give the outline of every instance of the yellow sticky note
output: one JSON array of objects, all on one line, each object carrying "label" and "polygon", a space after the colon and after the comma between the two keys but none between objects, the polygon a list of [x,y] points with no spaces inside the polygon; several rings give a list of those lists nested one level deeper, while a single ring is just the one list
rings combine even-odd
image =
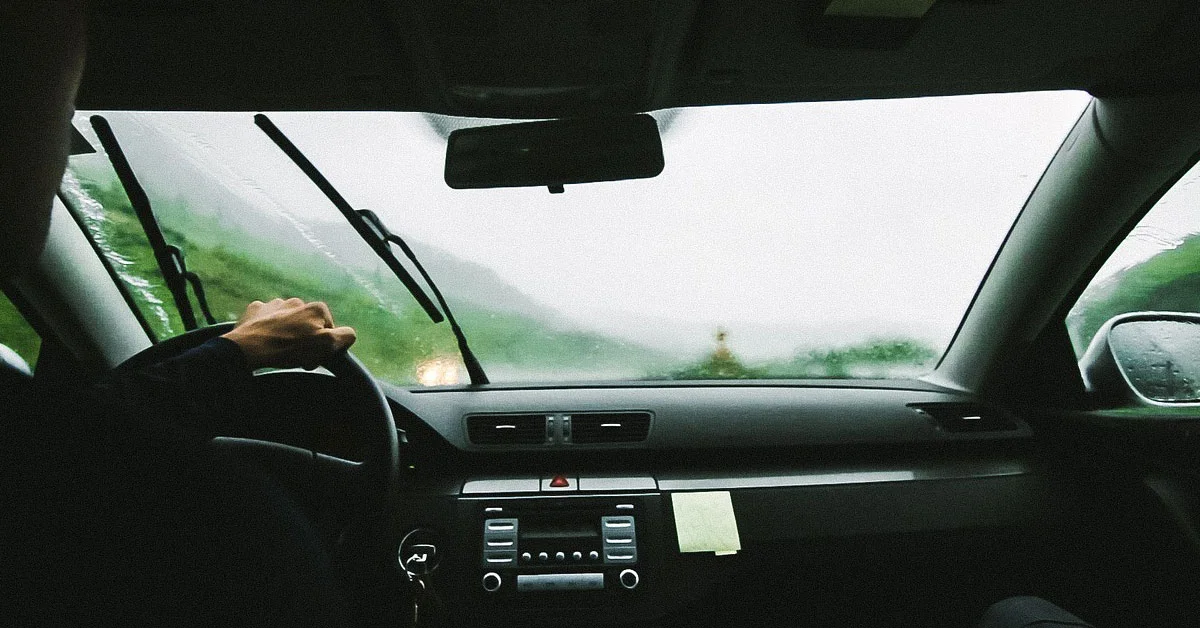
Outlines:
[{"label": "yellow sticky note", "polygon": [[727,555],[735,553],[741,548],[735,513],[733,509],[729,491],[714,491],[710,492],[676,493],[671,496],[680,552],[713,552],[717,555]]},{"label": "yellow sticky note", "polygon": [[934,0],[832,0],[825,10],[826,15],[835,16],[881,18],[921,18],[934,3]]}]

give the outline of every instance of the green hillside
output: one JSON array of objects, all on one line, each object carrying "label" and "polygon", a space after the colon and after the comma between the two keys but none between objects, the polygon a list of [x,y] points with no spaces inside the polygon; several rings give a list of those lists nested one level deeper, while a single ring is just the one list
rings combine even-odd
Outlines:
[{"label": "green hillside", "polygon": [[[931,369],[938,352],[921,341],[904,338],[876,338],[855,344],[798,350],[793,358],[747,363],[721,340],[714,351],[689,361],[599,333],[576,329],[563,317],[531,314],[525,297],[487,270],[436,251],[439,265],[454,275],[441,280],[449,285],[459,274],[469,275],[447,292],[469,285],[454,302],[461,323],[484,368],[496,381],[630,379],[758,379],[912,377]],[[401,385],[416,384],[419,365],[457,363],[458,349],[447,324],[433,325],[394,277],[363,266],[373,260],[335,258],[283,236],[260,224],[264,237],[229,222],[228,217],[190,212],[182,199],[162,199],[155,210],[165,218],[164,233],[168,241],[184,250],[188,268],[201,276],[213,313],[218,320],[235,320],[249,301],[293,296],[330,303],[338,322],[356,327],[360,338],[353,350],[378,377]],[[116,270],[160,339],[183,332],[181,320],[122,187],[115,181],[75,183],[70,177],[63,191]],[[0,308],[0,326],[6,342],[33,364],[37,349],[36,337],[20,328],[18,315],[6,304]],[[1154,272],[1171,274],[1196,263],[1169,259],[1148,266]],[[501,297],[498,308],[469,298],[473,292]],[[1166,308],[1162,298],[1144,295],[1140,299]],[[1105,307],[1119,310],[1130,305],[1115,301]],[[1129,300],[1131,292],[1119,291],[1119,297]],[[1102,322],[1107,316],[1088,312]],[[1192,242],[1193,256],[1200,249]]]},{"label": "green hillside", "polygon": [[40,341],[37,335],[7,298],[0,295],[0,337],[0,341],[14,351],[31,366],[35,365],[40,349]]},{"label": "green hillside", "polygon": [[[304,252],[223,227],[214,219],[194,215],[187,223],[188,232],[204,233],[202,243],[176,230],[164,228],[165,239],[184,250],[188,267],[201,276],[211,309],[218,320],[235,320],[249,301],[293,296],[330,303],[339,323],[354,326],[360,335],[353,351],[378,377],[399,384],[416,384],[416,365],[434,358],[457,358],[457,347],[447,324],[433,325],[394,277],[360,273],[334,263],[316,251]],[[596,334],[554,328],[520,315],[492,311],[474,304],[464,304],[456,313],[485,369],[500,368],[507,372],[579,371],[581,379],[589,372],[612,371],[633,378],[660,365],[665,359],[656,352]],[[104,207],[103,219],[89,220],[89,227],[117,254],[109,256],[127,275],[126,283],[160,337],[174,336],[184,330],[129,202],[116,181],[107,185],[83,182],[85,193]],[[179,215],[178,208],[167,208],[167,213]]]},{"label": "green hillside", "polygon": [[1067,320],[1077,352],[1082,352],[1101,326],[1112,317],[1127,312],[1154,310],[1163,311],[1200,312],[1200,234],[1188,237],[1176,248],[1165,250],[1144,261],[1127,268],[1100,284],[1091,288],[1082,295],[1080,304]]}]

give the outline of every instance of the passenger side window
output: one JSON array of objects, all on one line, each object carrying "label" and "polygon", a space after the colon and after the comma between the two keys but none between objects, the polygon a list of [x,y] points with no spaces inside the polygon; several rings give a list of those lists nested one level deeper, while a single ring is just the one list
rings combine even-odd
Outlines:
[{"label": "passenger side window", "polygon": [[31,372],[37,361],[41,346],[41,339],[6,295],[0,294],[0,353],[0,359],[10,364],[19,366],[23,364]]},{"label": "passenger side window", "polygon": [[1101,326],[1115,315],[1137,311],[1160,311],[1200,313],[1200,165],[1194,167],[1164,195],[1116,249],[1082,294],[1067,316],[1066,322],[1076,357],[1081,357]]}]

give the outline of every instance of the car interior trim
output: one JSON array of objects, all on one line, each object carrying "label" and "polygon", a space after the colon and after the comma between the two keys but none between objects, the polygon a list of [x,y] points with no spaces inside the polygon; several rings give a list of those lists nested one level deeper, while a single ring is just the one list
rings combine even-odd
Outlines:
[{"label": "car interior trim", "polygon": [[939,468],[926,468],[767,475],[753,475],[737,477],[664,478],[659,480],[659,488],[663,491],[717,490],[762,488],[780,488],[841,485],[940,480],[958,480],[1023,475],[1032,471],[1024,462],[1007,462],[983,462]]}]

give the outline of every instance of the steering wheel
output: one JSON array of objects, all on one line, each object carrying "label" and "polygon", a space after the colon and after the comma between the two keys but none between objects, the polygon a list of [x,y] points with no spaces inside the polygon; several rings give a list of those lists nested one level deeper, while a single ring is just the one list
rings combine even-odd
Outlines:
[{"label": "steering wheel", "polygon": [[[254,439],[219,437],[212,440],[212,446],[225,454],[253,463],[295,490],[320,492],[329,495],[355,495],[356,511],[338,541],[335,560],[355,563],[392,557],[394,550],[390,545],[390,519],[396,509],[398,474],[398,437],[391,409],[376,381],[358,359],[346,350],[332,356],[323,366],[335,375],[339,386],[349,394],[368,402],[369,410],[353,418],[351,428],[355,436],[365,447],[364,461],[356,462],[285,444]],[[190,331],[151,346],[128,359],[118,369],[137,369],[177,356],[233,329],[233,323],[224,323]]]}]

